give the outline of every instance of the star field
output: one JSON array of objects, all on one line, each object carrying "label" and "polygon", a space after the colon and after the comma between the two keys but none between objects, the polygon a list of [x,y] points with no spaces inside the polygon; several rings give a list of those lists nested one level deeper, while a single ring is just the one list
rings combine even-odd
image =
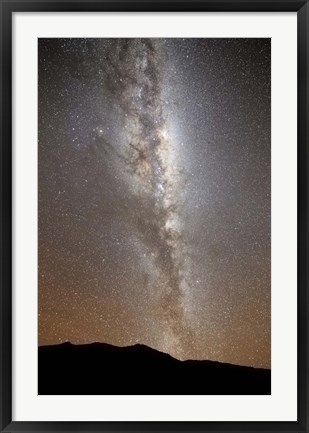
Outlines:
[{"label": "star field", "polygon": [[180,359],[206,359],[259,367],[270,367],[270,190],[271,186],[270,85],[270,39],[39,39],[39,338],[39,344],[105,342],[121,346],[143,343]]}]

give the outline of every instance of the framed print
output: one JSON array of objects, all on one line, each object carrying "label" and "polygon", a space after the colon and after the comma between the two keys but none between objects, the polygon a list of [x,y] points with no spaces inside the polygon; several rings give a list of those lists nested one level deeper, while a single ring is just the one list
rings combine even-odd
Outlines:
[{"label": "framed print", "polygon": [[199,2],[1,1],[2,54],[1,219],[1,431],[12,431],[308,431],[307,290],[307,163],[308,1],[203,1]]}]

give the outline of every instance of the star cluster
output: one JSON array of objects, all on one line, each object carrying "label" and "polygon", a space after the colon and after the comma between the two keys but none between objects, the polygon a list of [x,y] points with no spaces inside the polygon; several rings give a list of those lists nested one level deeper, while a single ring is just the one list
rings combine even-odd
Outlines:
[{"label": "star cluster", "polygon": [[143,343],[180,359],[208,359],[244,365],[270,368],[270,39],[39,39],[39,344],[53,344],[66,341],[80,344],[98,341],[122,346]]}]

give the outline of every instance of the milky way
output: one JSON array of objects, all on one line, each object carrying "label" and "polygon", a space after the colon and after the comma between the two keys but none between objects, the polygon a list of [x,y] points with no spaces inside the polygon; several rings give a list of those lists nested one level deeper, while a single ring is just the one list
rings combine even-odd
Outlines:
[{"label": "milky way", "polygon": [[210,359],[239,364],[270,367],[270,39],[39,39],[39,344],[53,344],[68,340],[77,343],[100,341],[118,345],[143,343],[181,359]]}]

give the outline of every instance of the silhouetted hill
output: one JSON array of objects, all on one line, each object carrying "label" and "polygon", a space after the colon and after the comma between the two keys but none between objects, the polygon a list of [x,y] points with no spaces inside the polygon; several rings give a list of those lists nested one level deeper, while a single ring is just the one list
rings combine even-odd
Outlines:
[{"label": "silhouetted hill", "polygon": [[85,345],[73,345],[68,342],[60,345],[42,346],[38,348],[39,364],[39,394],[94,394],[98,395],[119,394],[200,394],[271,394],[271,371],[209,361],[180,361],[166,354],[142,345],[138,345],[126,347],[118,347],[106,344],[96,343]]}]

